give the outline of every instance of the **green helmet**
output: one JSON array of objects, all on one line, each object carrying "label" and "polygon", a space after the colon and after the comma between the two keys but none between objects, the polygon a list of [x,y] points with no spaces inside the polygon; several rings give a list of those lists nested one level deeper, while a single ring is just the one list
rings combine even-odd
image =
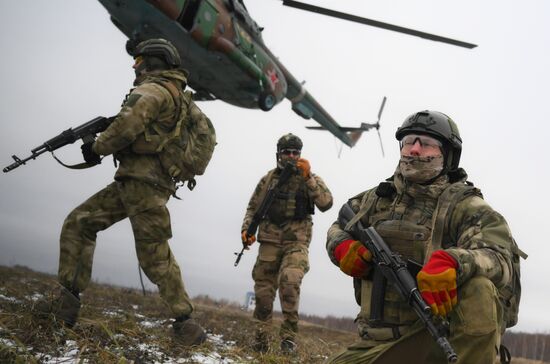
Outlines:
[{"label": "green helmet", "polygon": [[278,140],[277,145],[277,152],[279,152],[283,149],[294,149],[301,150],[303,146],[301,139],[297,136],[291,133],[289,133],[284,135]]},{"label": "green helmet", "polygon": [[159,39],[151,39],[143,41],[136,45],[135,46],[135,41],[129,40],[126,46],[128,53],[135,58],[139,56],[148,57],[156,57],[161,59],[171,68],[177,68],[181,66],[181,59],[178,51],[174,45],[165,39],[157,38]]},{"label": "green helmet", "polygon": [[450,117],[443,113],[436,111],[426,110],[418,112],[407,117],[402,125],[398,129],[395,135],[397,140],[401,140],[405,135],[418,133],[419,134],[426,134],[436,138],[442,142],[444,146],[444,151],[446,163],[445,170],[456,170],[459,164],[462,147],[462,141],[456,123]]}]

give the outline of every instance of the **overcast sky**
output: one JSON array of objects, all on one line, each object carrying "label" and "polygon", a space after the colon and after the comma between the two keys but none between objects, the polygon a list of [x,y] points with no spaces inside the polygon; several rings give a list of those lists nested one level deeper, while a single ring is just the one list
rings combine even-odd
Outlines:
[{"label": "overcast sky", "polygon": [[[330,263],[324,247],[327,229],[336,217],[339,207],[350,197],[375,185],[394,172],[399,155],[394,133],[407,115],[428,108],[448,113],[458,124],[464,141],[461,165],[468,171],[471,181],[481,188],[488,203],[505,216],[520,247],[530,255],[522,264],[523,294],[517,331],[550,332],[548,275],[550,250],[547,235],[550,175],[545,151],[549,134],[547,105],[550,99],[550,2],[542,0],[449,2],[432,0],[308,1],[315,4],[480,45],[474,51],[283,7],[280,1],[249,0],[245,3],[257,23],[265,28],[263,35],[266,44],[298,80],[306,80],[306,88],[341,125],[352,126],[375,121],[382,96],[389,97],[382,119],[381,135],[386,155],[383,159],[376,133],[366,133],[353,150],[346,147],[338,159],[338,144],[330,134],[305,130],[304,125],[314,125],[295,114],[286,100],[269,112],[242,109],[217,101],[198,104],[214,123],[219,143],[212,161],[193,192],[181,190],[182,201],[172,199],[169,204],[174,236],[170,241],[190,295],[204,294],[241,302],[253,286],[251,274],[258,247],[246,252],[238,268],[233,268],[234,252],[240,249],[240,228],[247,202],[260,177],[275,164],[275,142],[281,135],[292,131],[304,140],[303,156],[311,161],[312,171],[322,177],[334,194],[335,207],[327,212],[314,214],[314,237],[310,247],[311,268],[302,285],[301,312],[311,314],[355,317],[359,309],[354,301],[351,280]],[[10,165],[12,153],[25,158],[31,149],[69,127],[76,126],[99,115],[109,116],[118,112],[121,102],[133,82],[132,59],[124,52],[125,38],[109,21],[108,13],[97,1],[39,0],[0,1],[0,139],[0,165]],[[88,197],[111,182],[115,169],[109,159],[96,168],[76,172],[62,167],[48,155],[0,177],[0,265],[19,264],[50,273],[57,271],[59,233],[65,216]],[[139,282],[133,237],[127,220],[99,234],[92,277],[97,281],[138,287]],[[81,162],[78,142],[56,154],[68,163]]]}]

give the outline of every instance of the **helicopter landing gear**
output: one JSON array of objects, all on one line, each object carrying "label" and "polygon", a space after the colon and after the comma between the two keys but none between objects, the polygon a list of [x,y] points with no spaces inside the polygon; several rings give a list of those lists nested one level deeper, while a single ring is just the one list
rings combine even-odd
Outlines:
[{"label": "helicopter landing gear", "polygon": [[264,111],[269,111],[275,106],[276,102],[275,96],[271,93],[261,93],[258,100],[260,109]]}]

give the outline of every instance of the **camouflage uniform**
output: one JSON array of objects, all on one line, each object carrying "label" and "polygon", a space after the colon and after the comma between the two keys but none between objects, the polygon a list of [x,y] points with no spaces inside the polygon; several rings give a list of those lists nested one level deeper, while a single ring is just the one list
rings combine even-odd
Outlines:
[{"label": "camouflage uniform", "polygon": [[[513,239],[505,219],[490,207],[480,196],[479,190],[473,188],[446,214],[449,218],[446,231],[440,241],[432,241],[434,223],[445,196],[464,190],[464,179],[451,184],[447,175],[440,176],[431,184],[423,185],[407,182],[397,170],[392,180],[352,198],[349,202],[356,213],[367,205],[371,207],[360,220],[365,227],[374,226],[393,251],[399,252],[405,258],[424,264],[434,250],[445,249],[458,263],[458,303],[450,313],[450,342],[459,356],[459,363],[493,363],[505,328],[501,296],[504,288],[511,281]],[[362,309],[357,319],[361,341],[329,359],[329,363],[394,363],[403,362],[426,363],[445,363],[446,359],[407,303],[401,299],[396,290],[388,285],[384,296],[383,325],[369,325],[373,284],[369,275],[366,279],[356,280],[356,298]],[[327,250],[332,262],[339,265],[333,253],[339,243],[352,237],[336,221],[328,231]]]},{"label": "camouflage uniform", "polygon": [[59,282],[72,291],[81,292],[86,288],[90,280],[97,233],[128,217],[132,226],[138,259],[141,267],[149,279],[159,287],[160,295],[169,306],[175,316],[188,316],[194,309],[185,290],[178,265],[168,245],[168,239],[172,237],[169,212],[165,205],[175,190],[175,184],[171,177],[162,167],[157,153],[142,150],[144,133],[150,130],[153,124],[169,129],[175,125],[175,104],[172,94],[159,83],[168,81],[176,85],[177,89],[184,89],[187,75],[180,69],[148,72],[145,78],[137,78],[136,86],[127,97],[120,112],[112,123],[98,138],[92,147],[95,153],[102,155],[113,154],[120,164],[115,175],[115,181],[91,197],[71,212],[64,222],[60,239]]},{"label": "camouflage uniform", "polygon": [[[281,329],[281,338],[293,339],[298,328],[298,310],[301,281],[309,269],[308,250],[312,235],[312,216],[314,205],[324,212],[332,206],[332,195],[321,178],[313,173],[306,181],[300,174],[293,175],[290,179],[282,188],[268,212],[268,218],[260,222],[258,237],[260,243],[259,252],[252,274],[255,284],[256,305],[253,317],[261,322],[271,322],[274,299],[278,288],[284,319]],[[277,184],[280,168],[271,171],[260,180],[250,200],[242,226],[241,232],[247,229],[257,209],[263,200],[268,189]],[[296,211],[307,208],[300,213]]]}]

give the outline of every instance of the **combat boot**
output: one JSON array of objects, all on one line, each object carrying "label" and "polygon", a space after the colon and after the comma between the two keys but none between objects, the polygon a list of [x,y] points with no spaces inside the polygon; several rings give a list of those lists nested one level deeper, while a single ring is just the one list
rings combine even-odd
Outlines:
[{"label": "combat boot", "polygon": [[36,303],[33,307],[33,311],[40,316],[46,317],[52,317],[57,321],[61,322],[70,328],[71,328],[76,324],[81,306],[79,295],[79,293],[70,291],[66,288],[61,286],[58,292]]},{"label": "combat boot", "polygon": [[183,317],[176,318],[176,320],[173,324],[173,329],[176,340],[181,344],[185,346],[196,346],[201,344],[206,341],[207,336],[203,328],[193,319],[188,316],[181,316]]},{"label": "combat boot", "polygon": [[297,344],[294,340],[289,338],[286,338],[281,341],[281,350],[283,354],[290,355],[295,353],[297,348]]},{"label": "combat boot", "polygon": [[256,332],[255,339],[253,345],[253,350],[259,353],[265,353],[268,351],[269,347],[269,341],[267,332],[263,331],[265,330],[257,330]]}]

